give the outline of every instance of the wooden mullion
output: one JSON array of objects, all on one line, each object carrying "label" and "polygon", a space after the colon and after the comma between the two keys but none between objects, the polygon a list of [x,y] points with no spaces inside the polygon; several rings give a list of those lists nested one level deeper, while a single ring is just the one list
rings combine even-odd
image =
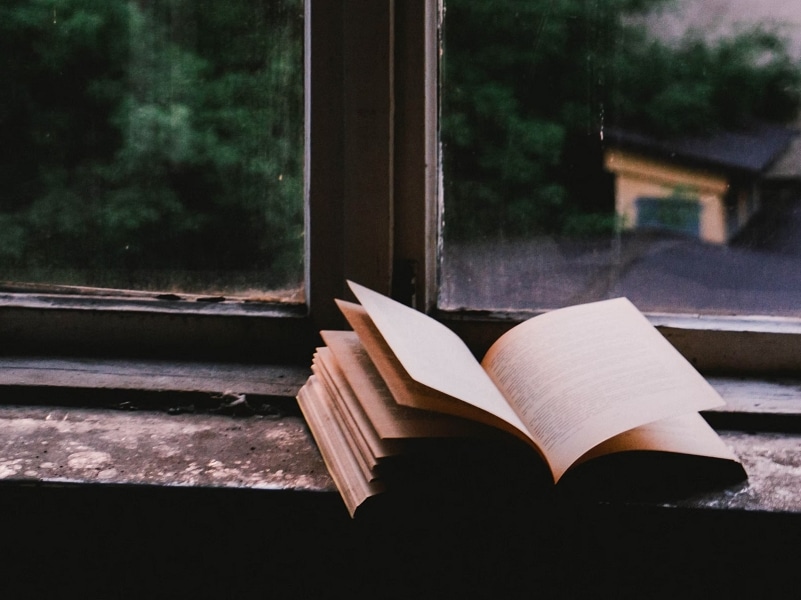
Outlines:
[{"label": "wooden mullion", "polygon": [[394,20],[392,0],[345,0],[343,53],[344,103],[344,135],[343,156],[345,177],[344,184],[344,244],[345,276],[383,293],[389,293],[392,257],[392,226],[394,134],[394,91],[393,70]]},{"label": "wooden mullion", "polygon": [[439,204],[437,194],[438,170],[438,145],[437,116],[438,107],[437,78],[438,66],[437,3],[431,0],[407,0],[396,4],[396,100],[394,246],[395,269],[401,269],[402,273],[396,273],[397,288],[392,292],[395,298],[428,313],[435,307],[437,295],[437,249],[439,214]]}]

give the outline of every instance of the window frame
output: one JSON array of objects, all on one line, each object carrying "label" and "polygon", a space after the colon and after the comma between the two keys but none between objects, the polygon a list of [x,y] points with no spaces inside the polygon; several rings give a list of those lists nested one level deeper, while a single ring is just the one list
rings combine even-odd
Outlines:
[{"label": "window frame", "polygon": [[[5,354],[30,354],[307,363],[323,329],[345,327],[332,299],[350,297],[344,281],[350,278],[435,316],[462,336],[478,357],[503,332],[536,312],[443,311],[437,308],[438,235],[442,200],[437,136],[440,0],[305,0],[306,119],[306,305],[282,305],[228,301],[213,304],[192,299],[166,299],[146,294],[128,296],[12,291],[0,294],[0,326]],[[666,336],[703,372],[796,373],[801,369],[801,320],[787,318],[648,315]]]},{"label": "window frame", "polygon": [[[735,316],[730,315],[650,313],[645,315],[669,341],[703,374],[731,374],[744,377],[753,377],[797,375],[801,370],[801,318],[758,315]],[[468,309],[447,310],[435,308],[430,313],[457,333],[467,344],[476,356],[481,357],[495,340],[508,330],[525,320],[546,311],[536,309],[509,311]],[[438,202],[443,203],[440,188]],[[443,0],[431,0],[441,5]]]},{"label": "window frame", "polygon": [[[425,2],[396,3],[392,0],[307,0],[305,4],[305,106],[306,128],[305,159],[306,242],[305,305],[257,303],[234,299],[210,304],[201,298],[165,297],[155,294],[71,289],[62,294],[44,287],[0,293],[0,325],[7,353],[294,362],[307,362],[319,340],[317,330],[343,326],[332,298],[346,296],[345,279],[355,279],[385,293],[391,293],[393,260],[406,261],[393,255],[394,200],[419,191],[418,178],[407,164],[395,166],[395,130],[399,123],[417,120],[410,108],[396,120],[395,71],[396,53],[396,26],[421,39],[419,13]],[[420,144],[427,143],[427,130],[400,137],[403,160],[415,162]],[[407,232],[427,197],[410,210],[403,200],[401,231]],[[408,105],[422,92],[420,84],[404,85]],[[397,169],[416,185],[396,185],[393,176]],[[401,41],[408,54],[419,60],[419,46]],[[429,73],[423,66],[401,67],[405,73]],[[425,165],[432,180],[435,172],[433,161]],[[404,246],[408,237],[401,234],[398,246]],[[433,265],[433,253],[421,257]]]}]

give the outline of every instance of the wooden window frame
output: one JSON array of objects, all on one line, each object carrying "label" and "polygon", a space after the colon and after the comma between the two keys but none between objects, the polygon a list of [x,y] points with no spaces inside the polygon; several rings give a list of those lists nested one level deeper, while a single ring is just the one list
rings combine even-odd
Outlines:
[{"label": "wooden window frame", "polygon": [[[392,0],[307,0],[305,8],[306,120],[305,180],[306,209],[306,243],[305,306],[231,301],[211,303],[195,298],[161,297],[155,294],[70,289],[62,291],[32,286],[0,293],[0,325],[6,353],[146,358],[307,362],[318,340],[318,329],[343,326],[332,298],[346,296],[345,280],[351,278],[386,293],[392,292],[393,264],[426,263],[424,276],[417,270],[418,295],[425,289],[433,273],[433,256],[418,243],[418,210],[426,211],[430,192],[420,190],[435,180],[436,166],[433,119],[423,129],[410,127],[425,107],[419,105],[425,78],[431,74],[422,64],[407,65],[406,60],[422,61],[419,44],[397,39],[398,35],[422,39],[420,11],[428,6],[423,0],[397,3]],[[396,63],[407,79],[401,97],[395,93]],[[424,227],[430,239],[436,224],[432,219]],[[409,255],[400,259],[392,242]],[[394,173],[402,173],[403,183],[398,183]],[[412,204],[404,197],[421,196]],[[398,220],[394,212],[399,198]],[[421,155],[422,144],[430,147]],[[422,177],[415,170],[427,171]]]},{"label": "wooden window frame", "polygon": [[[437,257],[441,199],[437,128],[440,0],[306,0],[306,18],[306,305],[293,306],[236,302],[210,303],[152,297],[146,294],[126,296],[12,291],[0,294],[0,326],[5,354],[30,354],[278,362],[306,364],[319,341],[318,330],[345,326],[332,299],[349,296],[344,281],[349,278],[395,297],[438,318],[462,336],[478,356],[504,331],[535,312],[501,313],[468,310],[447,312],[437,309]],[[792,318],[648,315],[664,333],[702,372],[793,373],[801,371],[801,320]]]}]

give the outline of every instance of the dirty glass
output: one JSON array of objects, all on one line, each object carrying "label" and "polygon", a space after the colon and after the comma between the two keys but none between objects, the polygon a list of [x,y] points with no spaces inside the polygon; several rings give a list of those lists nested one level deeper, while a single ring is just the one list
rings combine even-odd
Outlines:
[{"label": "dirty glass", "polygon": [[43,284],[207,294],[269,295],[270,290],[282,290],[281,297],[299,297],[303,270],[303,0],[33,0],[4,0],[0,8],[0,184],[0,281],[2,285]]},{"label": "dirty glass", "polygon": [[444,199],[440,305],[445,308],[510,309],[547,308],[625,295],[643,310],[691,313],[801,315],[801,146],[798,135],[801,100],[801,5],[795,0],[445,0],[443,23],[440,101]]}]

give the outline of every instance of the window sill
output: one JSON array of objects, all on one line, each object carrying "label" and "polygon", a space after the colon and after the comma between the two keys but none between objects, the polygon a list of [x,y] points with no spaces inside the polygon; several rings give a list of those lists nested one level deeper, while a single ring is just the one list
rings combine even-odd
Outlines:
[{"label": "window sill", "polygon": [[184,298],[133,294],[128,297],[73,295],[4,293],[0,290],[0,328],[4,335],[4,346],[15,354],[56,354],[75,357],[115,357],[169,360],[180,358],[185,360],[283,362],[287,361],[308,362],[319,339],[305,305],[238,301],[221,298]]},{"label": "window sill", "polygon": [[8,484],[100,484],[334,492],[334,487],[301,418],[295,415],[238,417],[204,414],[166,414],[162,412],[32,406],[3,406],[0,411],[0,480]]},{"label": "window sill", "polygon": [[[0,412],[0,481],[4,484],[101,484],[323,492],[335,496],[335,488],[292,398],[309,373],[306,367],[144,361],[17,358],[0,358],[0,379],[5,387]],[[733,487],[659,505],[665,507],[786,513],[801,513],[801,427],[801,390],[795,381],[764,381],[713,378],[709,380],[729,403],[724,410],[707,413],[708,418],[743,461],[750,480]],[[263,408],[237,417],[236,400],[259,397]],[[198,397],[219,399],[220,405],[213,409],[192,407]],[[144,398],[137,411],[130,398]]]},{"label": "window sill", "polygon": [[5,483],[104,484],[335,491],[332,482],[292,399],[309,372],[305,367],[119,360],[89,360],[14,357],[0,359],[0,379],[5,386],[0,414],[0,480]]},{"label": "window sill", "polygon": [[[650,313],[646,315],[654,326],[702,373],[749,375],[754,377],[801,372],[801,319],[792,317],[749,317],[714,315],[675,315]],[[540,311],[486,311],[458,310],[436,312],[435,316],[464,340],[476,356],[483,356],[491,345],[503,334],[524,320],[536,315]]]}]

